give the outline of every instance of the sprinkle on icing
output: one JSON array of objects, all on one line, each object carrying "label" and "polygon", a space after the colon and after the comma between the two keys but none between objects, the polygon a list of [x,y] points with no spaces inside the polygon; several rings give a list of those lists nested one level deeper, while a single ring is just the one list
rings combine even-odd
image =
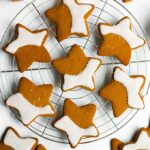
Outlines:
[{"label": "sprinkle on icing", "polygon": [[126,87],[128,99],[128,105],[133,108],[142,109],[144,108],[144,104],[139,93],[140,91],[140,89],[144,81],[145,80],[141,77],[139,77],[133,78],[128,76],[125,72],[118,68],[117,67],[114,73],[114,79],[118,82],[122,84]]},{"label": "sprinkle on icing", "polygon": [[125,18],[121,20],[118,24],[112,26],[103,24],[101,26],[100,24],[100,29],[103,35],[110,34],[110,33],[119,35],[120,36],[126,40],[132,49],[136,48],[142,45],[144,45],[145,41],[141,38],[136,35],[136,34],[132,32],[130,28],[131,24],[131,22],[129,18],[127,17],[125,17]]},{"label": "sprinkle on icing", "polygon": [[7,105],[11,107],[15,108],[20,111],[19,112],[21,116],[22,122],[27,125],[31,123],[37,116],[41,115],[54,114],[54,112],[51,107],[50,105],[47,105],[43,107],[37,107],[28,102],[28,100],[24,98],[22,94],[18,93],[16,94],[11,96],[6,102]]}]

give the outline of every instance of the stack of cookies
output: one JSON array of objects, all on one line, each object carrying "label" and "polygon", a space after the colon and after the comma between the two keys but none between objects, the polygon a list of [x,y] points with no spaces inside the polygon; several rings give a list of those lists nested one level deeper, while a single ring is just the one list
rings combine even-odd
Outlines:
[{"label": "stack of cookies", "polygon": [[[33,62],[42,62],[47,63],[51,62],[52,65],[63,78],[62,87],[62,91],[66,92],[76,88],[80,87],[91,92],[95,91],[96,87],[94,76],[103,63],[99,58],[89,57],[86,56],[80,46],[76,44],[71,46],[71,48],[66,57],[58,58],[54,60],[50,55],[45,47],[45,43],[48,37],[49,33],[48,29],[32,31],[23,25],[18,23],[15,30],[16,34],[16,39],[5,46],[3,50],[16,58],[18,69],[20,72],[24,72],[31,66]],[[53,84],[36,85],[26,78],[24,77],[20,79],[18,92],[10,97],[6,101],[6,105],[13,109],[17,110],[24,125],[28,126],[39,116],[56,117],[56,121],[54,122],[53,126],[60,131],[65,132],[68,137],[69,142],[72,148],[75,148],[80,142],[82,138],[90,138],[98,137],[100,134],[93,122],[93,120],[96,110],[96,105],[92,104],[78,107],[71,99],[65,99],[63,108],[64,106],[62,117],[57,119],[56,112],[49,100],[53,90]],[[145,40],[135,34],[132,30],[132,24],[129,17],[125,17],[120,19],[116,24],[98,23],[97,26],[100,35],[102,36],[103,40],[99,45],[96,53],[100,56],[114,56],[125,66],[129,65],[132,53],[134,51],[145,44]],[[145,77],[142,75],[135,75],[129,76],[124,70],[119,67],[115,67],[111,82],[100,89],[98,95],[102,97],[106,100],[112,102],[113,113],[115,117],[121,116],[128,108],[139,109],[144,109],[144,102],[141,93],[145,83]],[[90,33],[87,21],[88,17],[92,14],[95,5],[80,3],[80,0],[62,0],[60,4],[52,8],[48,9],[45,13],[46,17],[56,25],[56,37],[59,42],[64,40],[73,35],[80,37],[89,37]],[[42,150],[46,148],[37,145],[37,140],[32,138],[22,139],[14,129],[9,129],[6,134],[3,143],[1,143],[0,147],[10,147],[7,149],[19,149],[20,144],[29,143],[25,150],[31,150],[35,149]],[[150,146],[150,138],[148,144]],[[11,139],[13,138],[13,144]]]}]

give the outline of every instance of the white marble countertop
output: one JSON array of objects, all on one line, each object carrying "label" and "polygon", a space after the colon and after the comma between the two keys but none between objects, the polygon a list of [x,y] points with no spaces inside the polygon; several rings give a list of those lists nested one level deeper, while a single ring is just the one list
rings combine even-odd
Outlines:
[{"label": "white marble countertop", "polygon": [[[146,106],[144,110],[138,112],[138,114],[125,126],[117,132],[114,134],[104,139],[100,140],[99,141],[87,144],[82,144],[80,145],[75,149],[80,150],[85,150],[83,149],[92,150],[90,149],[97,150],[109,150],[110,148],[110,139],[115,138],[113,137],[118,138],[123,141],[125,142],[129,141],[135,132],[137,130],[141,127],[147,127],[149,126],[150,116],[150,98],[147,96],[145,100],[145,104]],[[150,1],[148,0],[135,0],[132,2],[127,4],[123,4],[136,18],[140,23],[146,34],[150,43],[150,21],[149,17],[150,13]],[[0,40],[7,26],[12,19],[17,13],[20,9],[30,2],[32,1],[30,0],[25,0],[21,2],[15,3],[5,0],[1,0],[0,3]],[[4,106],[0,105],[0,136],[1,136],[5,129],[10,126],[14,127],[17,131],[21,133],[22,136],[33,136],[37,137],[37,135],[35,135],[29,130],[25,127],[11,115],[9,110],[4,107]],[[69,145],[60,144],[50,141],[46,140],[42,138],[38,137],[40,142],[41,143],[45,145],[48,150],[54,150],[56,149],[67,150],[71,149]],[[121,0],[118,1],[122,4]]]}]

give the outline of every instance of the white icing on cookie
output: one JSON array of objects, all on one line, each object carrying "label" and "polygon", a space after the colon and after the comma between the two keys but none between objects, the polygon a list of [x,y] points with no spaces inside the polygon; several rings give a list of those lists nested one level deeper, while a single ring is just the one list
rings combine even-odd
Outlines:
[{"label": "white icing on cookie", "polygon": [[17,136],[12,129],[9,129],[6,134],[4,140],[4,144],[7,145],[11,147],[15,150],[31,150],[36,143],[36,140],[31,138],[28,138],[22,139]]},{"label": "white icing on cookie", "polygon": [[76,0],[63,0],[64,4],[67,5],[68,9],[69,8],[72,18],[72,22],[71,33],[82,33],[86,35],[87,35],[87,29],[84,17],[86,13],[92,9],[92,6],[87,4],[78,4],[74,1]]},{"label": "white icing on cookie", "polygon": [[143,130],[140,134],[136,143],[132,144],[125,145],[123,148],[123,150],[150,150],[150,138],[146,132],[144,131]]},{"label": "white icing on cookie", "polygon": [[101,62],[100,60],[96,59],[90,59],[86,67],[85,68],[80,74],[76,75],[67,75],[69,74],[64,75],[64,79],[63,90],[66,91],[73,88],[80,86],[83,86],[88,88],[92,90],[96,87],[95,86],[93,80],[93,76],[95,72],[99,66]]},{"label": "white icing on cookie", "polygon": [[6,102],[7,105],[13,108],[16,108],[18,110],[21,117],[23,123],[27,125],[33,121],[37,116],[42,115],[54,114],[54,112],[50,106],[51,105],[47,105],[43,107],[37,107],[33,105],[26,99],[25,99],[21,93],[17,93],[17,94],[11,96]]},{"label": "white icing on cookie", "polygon": [[123,84],[127,91],[128,101],[128,105],[133,108],[142,109],[144,108],[144,104],[139,94],[140,89],[144,81],[145,80],[141,77],[139,77],[133,78],[128,76],[125,72],[118,68],[117,68],[114,73],[114,79],[118,82],[122,84]]},{"label": "white icing on cookie", "polygon": [[95,137],[99,135],[98,131],[95,126],[92,126],[86,129],[81,128],[76,125],[68,116],[65,116],[63,117],[54,124],[55,127],[61,130],[65,131],[68,136],[68,138],[70,142],[73,145],[71,146],[75,146],[80,142],[80,138],[88,136],[91,137]]},{"label": "white icing on cookie", "polygon": [[112,34],[116,34],[120,36],[125,39],[132,49],[136,48],[144,44],[145,42],[142,38],[138,37],[135,33],[132,32],[130,28],[131,22],[129,18],[126,18],[122,20],[116,25],[111,26],[107,25],[101,25],[100,28],[102,34],[104,35],[112,33]]},{"label": "white icing on cookie", "polygon": [[7,46],[6,51],[13,54],[14,53],[20,48],[24,46],[31,45],[37,46],[41,46],[44,38],[46,36],[47,32],[48,31],[44,30],[40,32],[36,33],[32,33],[27,30],[21,26],[19,26],[18,31],[18,38],[14,41],[12,42]]}]

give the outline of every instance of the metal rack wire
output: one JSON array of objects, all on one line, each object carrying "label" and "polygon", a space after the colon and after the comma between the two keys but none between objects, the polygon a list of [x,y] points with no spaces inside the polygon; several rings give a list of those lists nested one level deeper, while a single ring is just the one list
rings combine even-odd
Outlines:
[{"label": "metal rack wire", "polygon": [[[129,16],[132,20],[134,32],[142,37],[147,41],[146,37],[140,25],[134,17],[122,6],[119,3],[112,0],[93,0],[92,2],[95,6],[95,10],[90,16],[88,20],[88,24],[90,29],[90,36],[86,38],[81,38],[73,36],[67,39],[62,42],[58,42],[55,37],[55,28],[53,24],[47,20],[43,14],[46,9],[55,5],[56,0],[36,0],[22,9],[10,23],[7,28],[3,36],[1,43],[2,47],[7,43],[13,39],[14,35],[14,30],[16,23],[21,23],[34,30],[43,28],[47,28],[50,30],[50,34],[45,46],[46,46],[49,52],[53,59],[62,56],[66,55],[70,48],[72,44],[76,43],[82,47],[87,56],[97,57],[102,59],[103,65],[95,75],[97,85],[96,86],[97,88],[95,92],[89,92],[85,90],[78,88],[65,93],[61,89],[61,79],[60,77],[50,64],[34,63],[28,70],[23,73],[19,73],[17,68],[15,59],[6,53],[0,50],[0,64],[2,64],[0,67],[0,77],[1,83],[0,87],[1,95],[1,100],[4,100],[17,91],[18,84],[20,77],[24,76],[27,77],[37,84],[52,83],[54,86],[54,90],[51,99],[52,104],[53,104],[56,111],[61,115],[63,107],[63,103],[65,98],[70,98],[79,105],[83,105],[87,104],[92,103],[96,104],[97,110],[95,117],[94,122],[100,132],[100,137],[93,139],[85,139],[81,142],[83,143],[92,142],[104,138],[117,131],[124,126],[134,117],[138,110],[128,109],[122,116],[118,118],[114,118],[111,105],[109,102],[104,100],[100,97],[97,94],[98,89],[111,80],[111,76],[113,71],[113,67],[119,66],[125,70],[130,74],[142,74],[146,76],[149,70],[147,66],[150,61],[150,49],[148,43],[143,47],[137,50],[132,52],[132,57],[130,65],[126,67],[122,65],[119,61],[112,57],[101,57],[97,56],[96,52],[99,44],[99,39],[101,38],[97,29],[97,23],[102,22],[111,23],[115,23],[120,19],[125,16]],[[37,134],[49,140],[56,141],[54,142],[68,143],[66,136],[62,133],[52,127],[53,118],[38,117],[28,128]],[[147,78],[146,85],[143,91],[143,95],[147,95],[150,85],[149,78]],[[84,2],[84,0],[79,1]]]}]

